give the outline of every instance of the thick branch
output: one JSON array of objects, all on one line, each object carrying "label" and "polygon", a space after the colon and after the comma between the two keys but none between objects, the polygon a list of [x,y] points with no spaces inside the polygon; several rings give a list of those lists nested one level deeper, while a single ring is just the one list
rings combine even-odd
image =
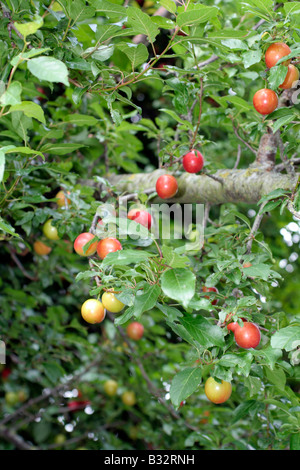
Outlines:
[{"label": "thick branch", "polygon": [[[298,174],[292,175],[281,174],[275,171],[265,171],[259,168],[238,169],[228,169],[220,170],[214,174],[217,179],[208,176],[204,174],[197,175],[185,173],[176,176],[178,183],[178,193],[170,200],[153,199],[153,202],[203,203],[220,204],[231,202],[234,203],[240,202],[250,204],[255,204],[265,195],[276,189],[280,188],[293,192],[298,180]],[[123,193],[133,193],[146,190],[155,187],[158,177],[163,174],[167,173],[166,170],[157,170],[151,173],[142,173],[127,175],[110,175],[106,178]],[[84,184],[95,186],[95,181],[84,181]]]}]

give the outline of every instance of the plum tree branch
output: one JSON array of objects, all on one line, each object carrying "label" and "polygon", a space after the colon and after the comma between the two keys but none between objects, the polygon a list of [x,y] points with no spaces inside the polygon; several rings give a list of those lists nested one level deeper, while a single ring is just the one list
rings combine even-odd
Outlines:
[{"label": "plum tree branch", "polygon": [[[276,189],[282,189],[293,192],[298,182],[298,174],[293,175],[289,174],[281,174],[274,170],[266,171],[262,168],[253,166],[251,168],[245,169],[227,169],[219,170],[212,175],[201,174],[197,175],[187,173],[175,174],[178,184],[178,192],[174,197],[168,200],[162,200],[157,197],[152,199],[154,203],[160,202],[181,203],[208,203],[213,204],[236,203],[257,204],[260,199],[265,195]],[[159,176],[168,172],[166,170],[160,169],[150,173],[142,173],[123,175],[111,174],[106,179],[113,185],[117,187],[118,191],[125,194],[129,194],[144,191],[154,187]],[[86,180],[82,183],[91,186],[95,186],[95,189],[100,189],[99,184],[92,180]]]}]

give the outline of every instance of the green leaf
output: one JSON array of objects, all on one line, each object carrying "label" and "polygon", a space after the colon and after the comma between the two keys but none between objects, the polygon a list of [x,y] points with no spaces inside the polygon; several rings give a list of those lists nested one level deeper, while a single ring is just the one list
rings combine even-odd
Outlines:
[{"label": "green leaf", "polygon": [[221,40],[221,44],[227,47],[232,50],[247,50],[248,48],[247,44],[243,41],[239,39],[233,38],[229,39],[225,39]]},{"label": "green leaf", "polygon": [[243,63],[245,68],[248,68],[255,64],[260,62],[261,60],[262,52],[259,48],[259,50],[254,50],[247,52],[245,52],[242,56]]},{"label": "green leaf", "polygon": [[77,126],[92,126],[96,125],[99,121],[99,120],[92,116],[74,113],[75,114],[70,114],[65,117],[63,122],[75,124]]},{"label": "green leaf", "polygon": [[250,104],[246,101],[238,96],[234,96],[228,95],[221,98],[220,101],[225,104],[227,103],[231,103],[235,105],[241,112],[248,112],[252,110],[253,109],[251,104]]},{"label": "green leaf", "polygon": [[10,85],[7,90],[3,93],[0,99],[1,106],[16,105],[21,103],[21,99],[22,87],[21,83],[17,81],[13,81]]},{"label": "green leaf", "polygon": [[133,306],[135,318],[139,318],[145,311],[151,310],[156,304],[156,302],[161,292],[160,286],[156,285],[146,285],[143,291],[137,292]]},{"label": "green leaf", "polygon": [[22,111],[27,117],[31,117],[36,119],[44,124],[46,123],[43,109],[37,104],[31,101],[23,101],[21,103],[10,107],[10,112],[18,111]]},{"label": "green leaf", "polygon": [[96,49],[92,47],[85,50],[84,53],[87,54],[93,53],[90,56],[94,59],[98,61],[103,62],[107,60],[113,55],[114,51],[114,45],[112,44],[108,44],[104,45],[99,45]]},{"label": "green leaf", "polygon": [[271,68],[269,74],[268,80],[269,86],[272,90],[276,90],[284,81],[286,77],[288,71],[288,67],[283,65],[276,65]]},{"label": "green leaf", "polygon": [[170,298],[176,300],[181,304],[187,308],[189,301],[193,298],[195,291],[196,276],[188,269],[182,268],[174,268],[176,269],[171,269],[164,272],[161,278],[161,286],[164,293],[166,295]]},{"label": "green leaf", "polygon": [[2,182],[5,168],[5,151],[4,153],[2,149],[0,149],[0,183]]},{"label": "green leaf", "polygon": [[42,17],[41,17],[37,15],[36,14],[35,21],[30,22],[21,24],[22,23],[15,22],[14,24],[17,29],[22,35],[25,40],[28,35],[34,34],[38,29],[42,27],[44,22]]},{"label": "green leaf", "polygon": [[150,257],[154,256],[154,255],[145,251],[138,251],[130,249],[120,250],[110,253],[106,256],[102,262],[103,267],[107,266],[124,265],[134,264],[138,264],[145,261]]},{"label": "green leaf", "polygon": [[290,439],[290,450],[300,450],[300,432],[293,434],[291,434]]},{"label": "green leaf", "polygon": [[208,22],[209,20],[217,17],[219,10],[217,7],[210,7],[199,4],[198,3],[195,10],[186,11],[179,14],[176,21],[177,25],[181,28],[188,26],[195,26],[199,24]]},{"label": "green leaf", "polygon": [[44,420],[43,420],[39,422],[35,422],[33,425],[33,435],[35,442],[40,443],[42,443],[46,441],[51,433],[52,428],[51,423]]},{"label": "green leaf", "polygon": [[148,15],[139,9],[135,7],[128,7],[126,10],[128,16],[128,20],[129,25],[133,28],[136,34],[142,34],[146,35],[151,42],[153,42],[159,33],[159,28],[153,23]]},{"label": "green leaf", "polygon": [[134,69],[138,66],[147,61],[149,53],[147,47],[143,44],[124,43],[120,43],[117,47],[124,53],[125,53],[128,58],[130,61],[133,69]]},{"label": "green leaf", "polygon": [[157,302],[156,305],[159,310],[167,317],[170,322],[174,321],[178,318],[182,317],[183,315],[177,308],[169,306],[170,305],[164,305]]},{"label": "green leaf", "polygon": [[184,119],[183,119],[179,116],[172,110],[161,108],[159,111],[163,112],[169,115],[176,121],[180,123],[187,129],[193,131],[193,127],[189,121]]},{"label": "green leaf", "polygon": [[276,200],[270,201],[261,208],[259,212],[260,214],[272,211],[273,210],[277,207],[283,202],[279,199],[280,200]]},{"label": "green leaf", "polygon": [[122,29],[121,26],[116,25],[112,24],[105,24],[101,25],[98,25],[97,30],[95,34],[95,36],[97,43],[101,43],[107,40],[107,39],[111,39],[115,37],[126,36],[134,35],[135,34],[134,30],[130,28]]},{"label": "green leaf", "polygon": [[27,117],[24,113],[20,111],[16,111],[11,113],[12,124],[13,128],[16,132],[22,139],[25,143],[27,143],[28,137],[27,131],[33,126],[31,118]]},{"label": "green leaf", "polygon": [[170,397],[172,402],[175,407],[178,407],[182,401],[189,397],[190,395],[196,391],[198,387],[201,382],[202,376],[202,370],[198,367],[191,368],[187,368],[181,371],[173,377],[170,389]]},{"label": "green leaf", "polygon": [[86,2],[82,0],[77,0],[75,1],[70,1],[69,15],[71,19],[75,22],[83,21],[83,20],[91,18],[95,15],[96,9],[90,6],[87,6]]},{"label": "green leaf", "polygon": [[46,153],[52,154],[63,155],[71,153],[79,149],[79,148],[86,147],[82,144],[76,143],[47,143],[41,148],[41,152]]},{"label": "green leaf", "polygon": [[14,236],[18,238],[21,238],[19,234],[16,233],[14,228],[0,217],[0,231],[7,233],[10,235]]},{"label": "green leaf", "polygon": [[172,267],[173,268],[185,268],[188,264],[190,259],[186,256],[182,256],[177,254],[172,247],[165,245],[163,245],[162,250],[163,256],[165,260],[167,265]]},{"label": "green leaf", "polygon": [[219,366],[228,368],[232,369],[234,368],[241,373],[246,377],[249,375],[251,369],[251,365],[253,361],[253,355],[247,351],[243,351],[238,354],[231,353],[227,353],[221,357],[218,363]]},{"label": "green leaf", "polygon": [[123,16],[123,17],[127,16],[127,9],[120,5],[109,2],[106,0],[91,0],[89,3],[93,6],[100,15],[102,15],[110,17]]},{"label": "green leaf", "polygon": [[200,316],[194,317],[196,318],[186,316],[180,319],[180,322],[188,332],[202,347],[206,348],[214,346],[218,346],[220,347],[224,346],[224,332],[219,326],[211,324],[205,317]]},{"label": "green leaf", "polygon": [[249,11],[253,13],[259,17],[266,20],[266,21],[270,21],[271,16],[272,18],[273,4],[273,0],[248,0],[244,2],[243,3],[245,11]]},{"label": "green leaf", "polygon": [[243,268],[241,269],[243,273],[246,277],[250,277],[259,278],[265,280],[267,280],[270,274],[271,269],[270,266],[263,264],[258,264],[256,265],[252,265],[251,267]]},{"label": "green leaf", "polygon": [[287,125],[290,122],[294,120],[295,116],[294,112],[289,115],[287,115],[280,118],[275,121],[273,125],[273,131],[274,133],[278,130],[283,126]]},{"label": "green leaf", "polygon": [[41,81],[46,81],[60,83],[60,82],[64,84],[68,87],[69,86],[68,77],[68,70],[65,64],[59,60],[53,57],[44,56],[40,56],[40,57],[28,60],[27,62],[27,66],[31,73]]},{"label": "green leaf", "polygon": [[284,349],[287,351],[291,351],[299,347],[300,343],[300,326],[293,324],[281,329],[275,333],[271,338],[271,346],[274,348]]},{"label": "green leaf", "polygon": [[249,393],[250,397],[251,397],[258,394],[260,391],[262,387],[262,383],[260,378],[256,377],[249,376],[244,379],[244,385],[249,389]]},{"label": "green leaf", "polygon": [[160,0],[159,3],[167,10],[172,13],[176,13],[177,7],[176,3],[172,0]]},{"label": "green leaf", "polygon": [[19,153],[27,155],[38,155],[45,159],[43,153],[39,151],[25,147],[14,147],[5,151],[6,154],[15,153]]},{"label": "green leaf", "polygon": [[60,365],[55,362],[48,362],[42,364],[44,369],[44,371],[47,377],[53,384],[57,384],[58,381],[65,375],[65,371],[64,370]]},{"label": "green leaf", "polygon": [[132,306],[130,307],[129,307],[119,316],[115,318],[114,323],[116,326],[121,325],[125,323],[131,319],[134,315],[135,314],[135,310],[133,306]]},{"label": "green leaf", "polygon": [[248,415],[254,416],[256,415],[261,405],[258,401],[254,400],[249,400],[242,403],[234,410],[233,415],[233,419],[230,423],[234,424],[238,421],[246,416],[250,416]]},{"label": "green leaf", "polygon": [[[264,367],[265,374],[268,380],[278,388],[283,391],[284,391],[285,386],[286,382],[286,376],[283,370],[284,369],[278,368],[278,367],[272,370],[268,367]],[[300,339],[299,342],[300,344]]]},{"label": "green leaf", "polygon": [[31,58],[42,54],[51,50],[51,49],[47,47],[48,48],[37,48],[39,49],[33,48],[31,49],[27,52],[22,52],[20,53],[11,60],[10,64],[13,66],[17,65],[18,63]]}]

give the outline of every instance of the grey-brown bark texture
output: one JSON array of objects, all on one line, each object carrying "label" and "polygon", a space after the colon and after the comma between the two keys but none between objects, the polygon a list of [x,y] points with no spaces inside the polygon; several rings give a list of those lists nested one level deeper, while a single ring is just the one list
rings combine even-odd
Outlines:
[{"label": "grey-brown bark texture", "polygon": [[[236,203],[241,202],[251,204],[255,204],[265,195],[276,189],[281,188],[292,192],[296,186],[298,179],[298,174],[292,175],[282,174],[275,171],[267,171],[258,167],[238,170],[220,170],[213,175],[217,180],[205,174],[196,175],[187,173],[175,174],[178,182],[178,193],[173,198],[167,201],[182,203],[203,203],[208,202],[212,204],[220,204],[230,202]],[[114,185],[117,186],[118,190],[125,193],[133,193],[155,188],[156,181],[160,175],[167,173],[167,170],[156,170],[151,173],[142,173],[127,175],[110,175],[106,178]]]}]

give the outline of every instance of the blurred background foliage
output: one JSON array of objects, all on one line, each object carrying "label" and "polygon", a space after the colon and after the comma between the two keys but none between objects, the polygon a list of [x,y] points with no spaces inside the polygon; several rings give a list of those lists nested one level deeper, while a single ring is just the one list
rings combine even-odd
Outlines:
[{"label": "blurred background foliage", "polygon": [[[296,47],[299,42],[299,12],[288,16],[288,7],[270,15],[257,31],[252,29],[266,15],[260,4],[275,5],[271,2],[208,1],[202,4],[219,8],[219,14],[194,27],[184,26],[182,34],[206,38],[207,42],[177,44],[154,65],[150,77],[111,92],[94,91],[94,87],[115,88],[119,76],[131,77],[132,69],[128,44],[137,31],[126,37],[127,19],[101,12],[108,2],[26,1],[1,1],[0,40],[1,93],[10,77],[13,58],[23,50],[24,40],[8,25],[43,20],[43,25],[26,38],[32,48],[49,48],[49,54],[66,65],[70,82],[40,80],[28,70],[27,61],[20,62],[12,78],[22,86],[22,100],[40,106],[44,119],[34,107],[27,113],[17,110],[0,116],[1,147],[15,146],[24,150],[7,154],[1,191],[0,248],[0,337],[7,346],[7,363],[1,366],[0,403],[0,449],[7,450],[18,448],[115,450],[120,449],[290,449],[299,447],[299,353],[297,347],[290,353],[284,350],[281,359],[259,357],[252,365],[247,363],[247,352],[239,354],[244,367],[251,367],[251,375],[243,374],[238,364],[221,367],[219,374],[233,379],[233,393],[227,404],[215,406],[206,399],[203,384],[211,370],[210,361],[216,350],[204,351],[201,357],[172,328],[158,307],[145,312],[141,319],[145,329],[145,336],[137,343],[128,342],[108,318],[101,325],[89,326],[80,317],[81,305],[94,287],[94,279],[74,280],[78,274],[89,269],[87,260],[73,253],[73,243],[78,234],[88,230],[101,199],[115,203],[115,195],[97,190],[86,182],[93,180],[98,184],[111,173],[153,172],[160,162],[168,163],[171,156],[179,157],[189,149],[191,135],[187,121],[196,124],[199,113],[198,95],[202,79],[205,91],[202,102],[201,124],[195,142],[205,155],[205,170],[212,174],[218,169],[235,167],[240,150],[239,168],[247,168],[255,159],[246,142],[256,150],[266,125],[252,108],[251,101],[255,91],[264,86],[267,76],[261,54],[274,39],[286,39]],[[264,345],[275,331],[292,323],[299,324],[299,301],[300,275],[299,264],[300,224],[290,213],[277,208],[264,216],[257,239],[265,244],[254,243],[249,262],[269,265],[274,277],[241,280],[240,268],[234,267],[219,278],[220,301],[236,304],[233,288],[241,288],[246,296],[256,288],[257,304],[249,316],[264,325]],[[235,203],[212,207],[205,233],[205,248],[188,260],[197,277],[197,289],[218,273],[217,263],[231,259],[238,263],[245,246],[250,227],[233,213],[239,211],[252,225],[259,207]],[[175,411],[170,402],[170,385],[175,373],[201,359],[203,380],[198,389]],[[281,131],[288,157],[297,154],[299,147],[299,123],[296,118]],[[111,38],[93,52],[97,38],[97,26],[116,23],[124,35]],[[150,16],[161,6],[168,7],[168,1],[125,2]],[[42,233],[42,226],[50,217],[56,225],[61,240],[50,243]],[[161,27],[155,41],[155,53],[160,56],[168,43],[171,31]],[[38,239],[46,242],[53,249],[48,256],[36,255],[32,244]],[[70,192],[70,206],[58,207],[55,197],[60,188]],[[110,379],[118,381],[116,396],[105,394],[104,383]],[[135,392],[137,403],[133,407],[123,403],[122,394],[129,390]],[[221,58],[197,70],[197,64],[208,59],[214,53]],[[166,401],[163,405],[150,389],[148,378]],[[31,159],[23,147],[43,153]],[[251,32],[249,42],[240,39],[239,32]],[[151,45],[147,45],[147,56],[155,57]],[[178,241],[168,241],[168,246],[181,246]],[[125,5],[122,0],[109,2],[117,6]],[[276,163],[282,163],[278,152]],[[155,246],[146,250],[155,253]]]}]

